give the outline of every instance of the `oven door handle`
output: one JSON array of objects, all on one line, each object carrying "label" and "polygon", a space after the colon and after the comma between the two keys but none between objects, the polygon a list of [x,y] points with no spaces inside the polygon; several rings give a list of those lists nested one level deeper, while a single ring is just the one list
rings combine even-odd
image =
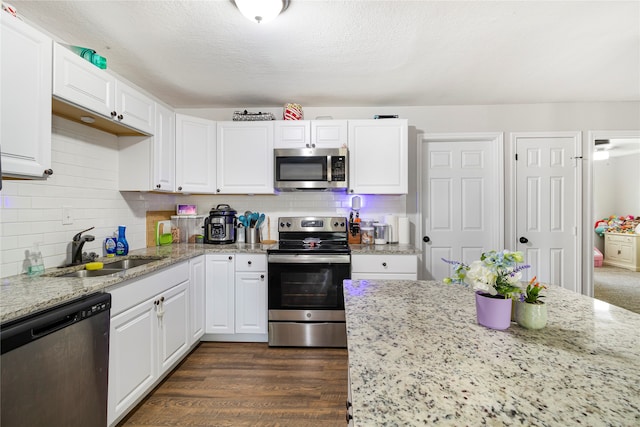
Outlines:
[{"label": "oven door handle", "polygon": [[285,263],[296,264],[318,264],[322,263],[341,264],[348,264],[351,262],[350,255],[346,254],[342,255],[332,254],[315,254],[311,255],[303,254],[270,254],[268,257],[268,263],[277,264]]}]

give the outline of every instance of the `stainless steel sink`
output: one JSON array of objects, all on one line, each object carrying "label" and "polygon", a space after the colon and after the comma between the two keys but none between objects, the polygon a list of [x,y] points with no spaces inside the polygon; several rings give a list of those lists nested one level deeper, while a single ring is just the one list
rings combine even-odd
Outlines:
[{"label": "stainless steel sink", "polygon": [[122,269],[120,270],[141,266],[153,262],[157,261],[163,258],[131,258],[125,259],[120,260],[110,263],[104,263],[104,269]]},{"label": "stainless steel sink", "polygon": [[78,278],[95,277],[113,275],[123,271],[123,269],[103,269],[99,270],[80,270],[58,276],[59,277],[80,277]]},{"label": "stainless steel sink", "polygon": [[49,274],[52,277],[76,277],[80,278],[95,277],[113,275],[128,269],[140,266],[164,259],[161,257],[151,257],[149,258],[132,258],[122,259],[109,263],[105,263],[103,269],[97,270],[88,270],[84,269],[62,274],[58,273]]}]

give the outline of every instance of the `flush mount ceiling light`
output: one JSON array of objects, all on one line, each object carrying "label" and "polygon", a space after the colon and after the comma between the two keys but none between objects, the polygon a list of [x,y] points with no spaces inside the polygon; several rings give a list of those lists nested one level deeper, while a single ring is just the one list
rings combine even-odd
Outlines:
[{"label": "flush mount ceiling light", "polygon": [[288,7],[289,0],[235,0],[236,6],[245,17],[253,22],[260,23],[267,23],[275,18]]}]

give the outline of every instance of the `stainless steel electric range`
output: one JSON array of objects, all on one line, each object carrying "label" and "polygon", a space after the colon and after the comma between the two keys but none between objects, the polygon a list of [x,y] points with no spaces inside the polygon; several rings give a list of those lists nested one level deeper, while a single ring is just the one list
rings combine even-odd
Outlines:
[{"label": "stainless steel electric range", "polygon": [[279,240],[278,248],[268,249],[268,302],[269,346],[329,347],[346,347],[346,332],[343,291],[343,280],[350,278],[351,255],[348,244],[347,219],[343,217],[281,217],[278,222]]}]

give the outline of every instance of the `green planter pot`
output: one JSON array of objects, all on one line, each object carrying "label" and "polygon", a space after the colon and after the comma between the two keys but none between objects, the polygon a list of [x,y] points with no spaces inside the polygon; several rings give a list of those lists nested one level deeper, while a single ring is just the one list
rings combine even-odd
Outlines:
[{"label": "green planter pot", "polygon": [[519,301],[515,303],[515,321],[521,326],[528,329],[540,329],[545,327],[547,323],[547,308],[545,303],[537,304],[533,304]]}]

